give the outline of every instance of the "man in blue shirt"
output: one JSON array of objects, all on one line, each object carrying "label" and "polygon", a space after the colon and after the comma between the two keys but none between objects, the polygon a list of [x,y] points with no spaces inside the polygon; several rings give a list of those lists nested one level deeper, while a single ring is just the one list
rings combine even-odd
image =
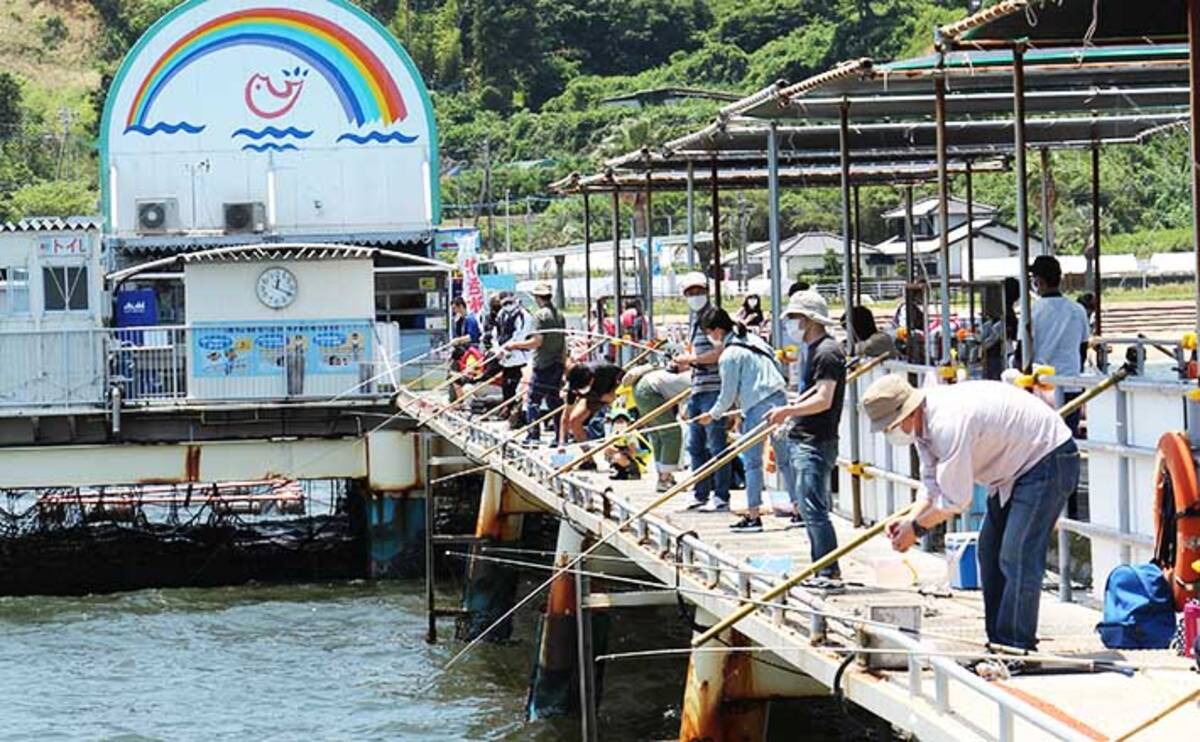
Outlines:
[{"label": "man in blue shirt", "polygon": [[481,328],[475,317],[467,313],[464,299],[460,297],[455,297],[452,302],[452,311],[454,319],[453,333],[453,341],[456,347],[478,347],[481,339]]}]

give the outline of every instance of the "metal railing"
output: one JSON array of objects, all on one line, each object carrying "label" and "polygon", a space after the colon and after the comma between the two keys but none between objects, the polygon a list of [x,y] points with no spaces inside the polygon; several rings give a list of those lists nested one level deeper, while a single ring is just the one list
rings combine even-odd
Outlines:
[{"label": "metal railing", "polygon": [[[554,510],[584,512],[602,522],[601,533],[632,516],[637,507],[614,494],[601,483],[574,475],[554,476],[554,467],[515,443],[499,447],[505,432],[478,425],[457,412],[448,412],[429,422],[431,428],[475,459],[482,450],[496,450],[486,460],[507,478],[543,497]],[[907,682],[895,684],[906,696],[927,701],[933,715],[956,718],[957,723],[978,728],[978,720],[963,720],[949,701],[952,686],[995,703],[997,724],[990,737],[1006,741],[1014,739],[1014,722],[1018,719],[1055,739],[1083,739],[1082,735],[1040,709],[1016,697],[996,690],[990,683],[937,655],[936,648],[901,631],[869,626],[861,630],[909,655]],[[729,600],[746,599],[754,600],[775,585],[770,575],[747,574],[744,561],[649,513],[628,525],[628,533],[640,546],[639,561],[651,566],[658,558],[677,583],[678,568],[691,569],[705,580],[711,590],[727,593]],[[820,599],[799,587],[780,597],[781,610],[764,608],[761,615],[776,628],[785,627],[806,636],[828,632],[856,642],[855,632],[844,624],[819,618],[833,610]],[[792,618],[781,608],[796,604],[813,610],[812,620]],[[846,692],[852,700],[859,693],[876,693],[874,684],[851,685]],[[794,651],[820,653],[820,648],[798,640]],[[925,669],[933,674],[933,694],[926,690],[921,679]],[[895,474],[899,483],[908,484],[913,481]],[[687,600],[690,594],[680,593]]]},{"label": "metal railing", "polygon": [[392,370],[400,350],[400,335],[394,324],[360,321],[312,321],[114,328],[48,329],[0,332],[0,410],[15,414],[57,409],[106,408],[114,397],[130,407],[248,401],[354,399],[392,394],[399,382]]}]

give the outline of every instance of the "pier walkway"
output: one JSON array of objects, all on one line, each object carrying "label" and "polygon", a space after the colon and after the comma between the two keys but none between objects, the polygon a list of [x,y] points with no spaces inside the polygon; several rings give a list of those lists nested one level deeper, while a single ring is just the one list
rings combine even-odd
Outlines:
[{"label": "pier walkway", "polygon": [[[793,670],[797,696],[833,691],[920,739],[1113,739],[1200,686],[1200,678],[1173,652],[1117,652],[1103,648],[1094,630],[1100,612],[1084,605],[1059,602],[1056,595],[1044,593],[1040,622],[1041,652],[1069,659],[1042,672],[988,682],[963,667],[985,639],[981,593],[950,590],[944,557],[914,550],[899,559],[881,535],[841,563],[848,589],[836,595],[795,587],[776,608],[763,607],[737,625],[737,634],[725,641],[765,648],[750,655]],[[764,533],[740,534],[729,532],[730,514],[680,512],[689,497],[685,492],[612,537],[608,544],[697,610],[697,624],[708,624],[735,611],[743,598],[753,600],[809,562],[809,545],[804,528],[788,528],[788,519],[766,516]],[[427,422],[428,430],[459,448],[467,458],[500,474],[520,498],[544,511],[556,513],[593,539],[611,534],[616,525],[655,500],[654,479],[612,483],[604,470],[552,477],[551,450],[510,444],[483,457],[511,433],[502,423],[482,422],[455,411],[435,415],[443,400],[403,391],[397,402]],[[1200,709],[1193,703],[1163,718],[1144,734],[1146,739],[1186,739],[1200,726]],[[1113,672],[1070,672],[1072,659],[1122,660],[1143,667],[1130,675]],[[919,613],[919,635],[886,626],[891,615]],[[847,520],[834,516],[841,544],[855,532]],[[584,562],[588,570],[605,571],[604,561]],[[743,493],[734,493],[733,509],[745,504]],[[900,653],[881,653],[879,648],[896,648]],[[878,586],[883,572],[890,587]],[[872,647],[866,654],[851,650]],[[880,664],[896,669],[872,669]]]}]

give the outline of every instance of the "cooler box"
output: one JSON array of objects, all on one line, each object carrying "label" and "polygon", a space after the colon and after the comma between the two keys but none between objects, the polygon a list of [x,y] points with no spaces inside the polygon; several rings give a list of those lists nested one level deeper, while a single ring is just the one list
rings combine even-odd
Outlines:
[{"label": "cooler box", "polygon": [[978,532],[946,533],[945,541],[948,575],[951,588],[963,590],[975,590],[980,588],[980,574],[977,549]]}]

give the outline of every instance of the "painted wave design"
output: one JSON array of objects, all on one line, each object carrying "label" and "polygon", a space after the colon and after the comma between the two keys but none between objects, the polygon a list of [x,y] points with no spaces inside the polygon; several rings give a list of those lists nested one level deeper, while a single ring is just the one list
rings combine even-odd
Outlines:
[{"label": "painted wave design", "polygon": [[231,138],[235,138],[240,136],[244,136],[257,141],[267,137],[271,137],[277,139],[283,139],[289,137],[294,137],[298,139],[306,139],[312,136],[314,132],[302,130],[294,127],[289,127],[285,129],[280,129],[270,126],[268,126],[258,132],[248,128],[241,128],[234,132]]},{"label": "painted wave design", "polygon": [[242,151],[266,152],[267,151],[279,152],[290,151],[299,151],[299,148],[292,144],[278,144],[269,142],[261,144],[248,144],[242,147]]},{"label": "painted wave design", "polygon": [[185,121],[181,121],[176,124],[172,124],[164,122],[160,122],[150,127],[145,127],[137,124],[131,125],[126,128],[125,133],[135,133],[150,136],[160,133],[172,135],[182,132],[189,134],[197,134],[203,131],[207,127],[204,125],[196,125]]},{"label": "painted wave design", "polygon": [[385,144],[393,142],[407,144],[417,141],[418,136],[414,135],[412,136],[406,135],[400,132],[393,132],[386,134],[377,131],[362,135],[351,133],[347,133],[343,134],[337,138],[336,142],[350,141],[356,144],[363,145],[371,143],[376,143]]}]

